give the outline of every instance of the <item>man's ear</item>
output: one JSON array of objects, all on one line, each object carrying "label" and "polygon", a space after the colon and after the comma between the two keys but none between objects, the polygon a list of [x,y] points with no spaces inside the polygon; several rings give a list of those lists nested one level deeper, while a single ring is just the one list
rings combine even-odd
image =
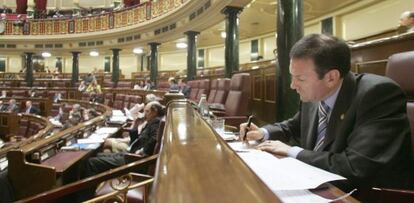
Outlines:
[{"label": "man's ear", "polygon": [[333,69],[331,70],[326,73],[324,78],[327,83],[329,87],[333,87],[333,86],[337,85],[341,78],[340,73],[338,69]]}]

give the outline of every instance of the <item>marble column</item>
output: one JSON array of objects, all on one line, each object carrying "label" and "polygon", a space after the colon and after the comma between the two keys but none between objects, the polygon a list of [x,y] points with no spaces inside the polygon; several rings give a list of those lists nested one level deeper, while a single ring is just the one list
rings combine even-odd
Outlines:
[{"label": "marble column", "polygon": [[196,76],[197,60],[197,41],[197,34],[198,36],[199,32],[192,31],[188,31],[184,33],[187,37],[187,45],[188,43],[187,50],[187,81],[194,80]]},{"label": "marble column", "polygon": [[79,79],[79,56],[81,52],[73,51],[75,52],[71,52],[72,54],[72,85],[75,86]]},{"label": "marble column", "polygon": [[150,79],[156,86],[157,82],[158,66],[158,47],[160,44],[161,43],[152,42],[150,43],[149,43],[151,51],[150,56]]},{"label": "marble column", "polygon": [[27,52],[25,54],[25,60],[26,72],[26,76],[25,80],[26,82],[28,87],[32,87],[33,83],[33,59],[32,61],[33,55],[35,53]]},{"label": "marble column", "polygon": [[291,0],[287,1],[283,0],[278,0],[277,35],[277,53],[278,65],[276,65],[277,84],[276,95],[276,117],[277,121],[282,121],[292,117],[298,110],[299,104],[299,96],[295,91],[290,88],[291,79],[289,71],[290,62],[289,53],[292,47],[297,41],[303,37],[303,0]]},{"label": "marble column", "polygon": [[117,83],[119,80],[119,71],[120,73],[119,66],[119,52],[123,49],[113,48],[115,49],[111,49],[113,53],[112,64],[112,82]]},{"label": "marble column", "polygon": [[225,77],[230,78],[234,72],[239,70],[239,14],[243,9],[238,7],[226,6],[222,11],[226,16],[226,21],[225,19],[226,27],[225,52]]}]

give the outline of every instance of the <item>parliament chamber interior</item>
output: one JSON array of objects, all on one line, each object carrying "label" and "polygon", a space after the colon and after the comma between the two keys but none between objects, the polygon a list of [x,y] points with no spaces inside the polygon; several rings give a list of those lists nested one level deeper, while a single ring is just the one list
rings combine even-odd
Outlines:
[{"label": "parliament chamber interior", "polygon": [[26,0],[0,0],[0,202],[160,202],[164,203],[239,202],[344,202],[414,202],[414,1],[409,0]]}]

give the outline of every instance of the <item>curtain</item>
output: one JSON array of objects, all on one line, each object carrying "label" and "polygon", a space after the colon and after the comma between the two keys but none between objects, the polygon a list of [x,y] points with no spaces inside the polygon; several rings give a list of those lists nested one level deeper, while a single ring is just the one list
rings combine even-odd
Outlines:
[{"label": "curtain", "polygon": [[47,0],[35,0],[35,3],[36,7],[35,7],[37,11],[42,11],[46,10],[47,2]]},{"label": "curtain", "polygon": [[16,13],[19,14],[26,14],[27,6],[27,0],[16,0],[16,5],[17,5],[16,9]]}]

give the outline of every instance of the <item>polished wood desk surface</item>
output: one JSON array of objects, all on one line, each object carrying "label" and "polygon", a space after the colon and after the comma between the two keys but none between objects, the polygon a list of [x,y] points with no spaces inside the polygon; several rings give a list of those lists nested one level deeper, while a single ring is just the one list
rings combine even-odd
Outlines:
[{"label": "polished wood desk surface", "polygon": [[196,202],[200,203],[205,202],[259,202],[267,203],[280,201],[275,195],[226,144],[223,140],[218,137],[215,133],[191,106],[192,105],[186,102],[173,101],[169,105],[164,133],[163,143],[157,166],[154,184],[150,199],[151,202]]},{"label": "polished wood desk surface", "polygon": [[[169,104],[168,109],[162,147],[157,165],[154,184],[150,198],[150,202],[281,202],[278,198],[256,175],[225,142],[200,116],[191,106],[191,104],[181,101],[174,101]],[[335,199],[346,194],[329,183],[317,189],[311,190],[314,193],[329,199]],[[359,202],[350,196],[335,202]]]},{"label": "polished wood desk surface", "polygon": [[91,150],[82,150],[78,151],[63,151],[59,152],[50,158],[41,163],[43,165],[53,167],[55,168],[57,175],[59,175],[63,173],[71,167],[73,166],[90,153],[91,153]]}]

